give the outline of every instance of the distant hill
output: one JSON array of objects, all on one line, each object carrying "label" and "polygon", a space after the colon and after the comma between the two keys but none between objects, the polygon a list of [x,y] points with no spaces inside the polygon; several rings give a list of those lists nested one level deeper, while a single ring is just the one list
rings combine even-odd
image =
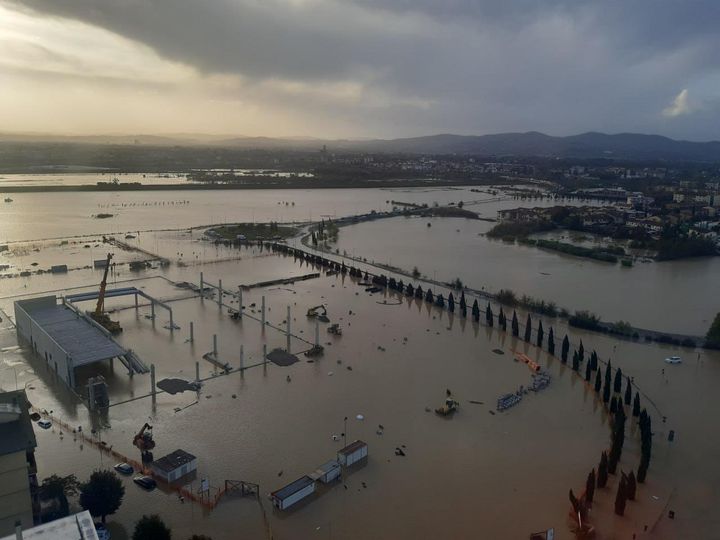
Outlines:
[{"label": "distant hill", "polygon": [[480,136],[465,136],[446,134],[411,138],[354,142],[339,142],[339,146],[376,151],[433,154],[466,154],[483,156],[553,157],[566,158],[599,158],[645,160],[690,161],[705,161],[720,162],[720,141],[700,142],[679,141],[656,135],[632,134],[607,134],[592,132],[566,137],[554,137],[537,132],[496,134]]},{"label": "distant hill", "polygon": [[329,151],[345,151],[423,154],[455,154],[480,156],[485,158],[514,156],[519,157],[547,157],[592,159],[599,158],[634,160],[694,161],[720,162],[720,141],[698,142],[675,140],[662,136],[630,133],[610,134],[591,132],[571,136],[557,137],[537,132],[508,133],[474,136],[446,134],[397,139],[339,140],[318,139],[307,137],[290,137],[284,138],[180,134],[158,135],[108,135],[72,136],[29,134],[0,134],[0,144],[12,142],[35,143],[45,142],[75,144],[161,146],[201,146],[205,147],[314,150],[326,145]]}]

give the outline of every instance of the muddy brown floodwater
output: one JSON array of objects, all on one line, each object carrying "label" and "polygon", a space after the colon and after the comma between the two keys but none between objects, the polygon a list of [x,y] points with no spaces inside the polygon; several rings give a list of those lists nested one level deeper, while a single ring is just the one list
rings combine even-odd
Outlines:
[{"label": "muddy brown floodwater", "polygon": [[[245,290],[246,317],[235,321],[211,298],[202,299],[173,283],[206,280],[234,291],[241,284],[307,274],[308,265],[254,248],[235,251],[174,234],[167,250],[175,252],[171,266],[136,274],[119,268],[112,283],[135,286],[170,303],[178,330],[171,332],[163,309],[152,321],[148,304],[135,309],[132,298],[108,298],[106,306],[125,329],[118,340],[156,368],[158,378],[194,379],[196,361],[205,380],[201,392],[161,393],[151,400],[149,375],[129,377],[120,364],[96,366],[109,382],[111,406],[106,414],[92,416],[28,349],[16,347],[13,324],[2,314],[0,341],[3,347],[0,387],[26,387],[32,403],[87,433],[96,428],[98,437],[116,452],[139,459],[131,439],[145,421],[153,424],[157,457],[181,448],[199,457],[198,473],[188,488],[197,491],[200,478],[208,478],[213,494],[229,479],[260,484],[261,503],[274,539],[527,538],[529,533],[554,526],[558,539],[574,538],[568,519],[568,489],[581,493],[585,478],[609,444],[608,418],[591,387],[559,359],[508,334],[392,292],[370,294],[352,278],[335,275],[285,285]],[[653,455],[647,480],[621,519],[612,513],[617,477],[598,493],[591,517],[600,538],[714,538],[720,526],[716,513],[720,438],[712,421],[720,403],[716,390],[720,377],[720,356],[716,353],[683,353],[683,364],[671,367],[662,361],[675,350],[656,345],[616,341],[602,335],[569,329],[559,320],[543,319],[546,332],[553,326],[558,344],[565,334],[633,378],[654,423]],[[144,513],[159,513],[181,539],[200,532],[216,539],[268,538],[262,509],[253,498],[223,497],[213,511],[180,499],[172,490],[143,491],[125,477],[126,497],[119,511],[108,518],[114,539],[129,538],[134,522]],[[273,509],[265,495],[316,469],[342,447],[345,416],[348,441],[360,438],[369,444],[368,462],[350,469],[345,479],[284,513]],[[85,479],[93,469],[114,465],[108,456],[57,427],[37,431],[39,477],[74,473]],[[46,291],[78,291],[95,288],[100,273],[87,269],[60,276],[42,275],[1,280],[0,308],[8,315],[17,296]],[[527,365],[514,360],[514,350],[529,355],[553,376],[550,386],[503,413],[494,412],[497,397],[531,381]],[[309,364],[302,354],[314,340],[315,321],[306,317],[307,308],[326,303],[330,322],[340,324],[344,334],[333,337],[321,323],[320,338],[326,353]],[[291,307],[291,350],[301,361],[285,368],[269,363],[238,371],[242,344],[245,367],[261,362],[263,348],[284,348],[287,306]],[[628,471],[639,463],[639,438],[635,424],[630,420],[620,468]],[[443,404],[447,388],[460,403],[459,413],[448,419],[427,411]],[[227,375],[202,357],[212,349],[212,334],[218,335],[218,358],[234,369]],[[177,265],[178,253],[204,252],[193,264]],[[264,329],[258,321],[262,295],[266,297],[268,324]],[[67,261],[88,259],[65,246]],[[83,367],[78,374],[81,382],[97,370]],[[194,322],[195,341],[188,342],[190,321]],[[670,429],[675,430],[675,442],[667,441]]]}]

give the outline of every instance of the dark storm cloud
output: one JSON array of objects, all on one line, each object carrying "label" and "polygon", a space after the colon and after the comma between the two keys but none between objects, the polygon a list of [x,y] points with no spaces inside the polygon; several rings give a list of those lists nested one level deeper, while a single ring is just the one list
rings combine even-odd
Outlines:
[{"label": "dark storm cloud", "polygon": [[[539,129],[559,134],[594,129],[612,131],[654,131],[693,138],[720,137],[717,107],[703,108],[702,101],[716,99],[712,94],[720,74],[720,31],[720,2],[716,0],[548,0],[354,0],[345,2],[314,0],[151,0],[24,0],[21,5],[40,13],[85,21],[147,45],[166,58],[191,65],[205,73],[237,73],[252,85],[271,79],[308,82],[359,81],[366,90],[388,98],[358,105],[356,115],[331,102],[309,104],[314,112],[337,115],[364,131],[390,135],[441,131],[478,132]],[[695,105],[688,110],[704,118],[673,121],[661,113],[684,88]],[[415,108],[403,99],[429,105]],[[283,105],[293,107],[290,96]]]}]

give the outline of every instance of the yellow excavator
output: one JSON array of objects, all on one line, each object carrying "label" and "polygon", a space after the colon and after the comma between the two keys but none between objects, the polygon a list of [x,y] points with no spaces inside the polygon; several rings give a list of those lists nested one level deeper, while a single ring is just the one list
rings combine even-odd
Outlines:
[{"label": "yellow excavator", "polygon": [[153,461],[153,455],[151,451],[155,448],[155,443],[152,432],[152,427],[147,423],[145,423],[138,433],[133,438],[133,445],[137,447],[141,452],[142,459],[143,463]]},{"label": "yellow excavator", "polygon": [[[323,322],[329,322],[329,318],[327,316],[327,308],[323,305],[319,305],[308,309],[306,316],[310,318],[315,318],[315,317],[319,320]],[[322,310],[322,313],[319,313],[319,310]]]},{"label": "yellow excavator", "polygon": [[111,320],[104,310],[104,302],[107,283],[107,278],[113,253],[108,253],[103,278],[101,282],[97,304],[94,312],[90,313],[91,318],[102,326],[112,334],[117,334],[122,332],[122,328],[118,322]]}]

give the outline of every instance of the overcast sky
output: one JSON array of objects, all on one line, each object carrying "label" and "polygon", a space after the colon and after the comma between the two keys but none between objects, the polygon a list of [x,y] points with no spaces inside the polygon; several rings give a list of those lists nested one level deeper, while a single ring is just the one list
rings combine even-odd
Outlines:
[{"label": "overcast sky", "polygon": [[443,133],[477,134],[536,130],[559,136],[587,131],[655,133],[694,140],[720,139],[720,0],[23,0],[0,0],[0,131],[72,133],[210,133],[279,136],[360,137],[393,137]]}]

